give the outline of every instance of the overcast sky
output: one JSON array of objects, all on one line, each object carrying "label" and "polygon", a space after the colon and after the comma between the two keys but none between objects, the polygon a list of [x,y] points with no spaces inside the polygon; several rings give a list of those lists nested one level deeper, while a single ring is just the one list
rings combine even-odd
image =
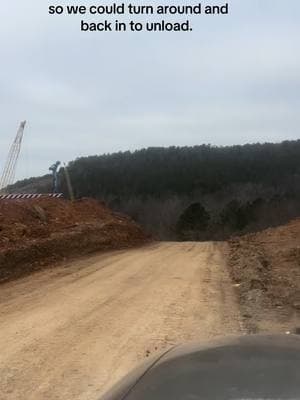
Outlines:
[{"label": "overcast sky", "polygon": [[[80,33],[80,17],[60,16],[48,16],[49,4],[92,4],[92,1],[64,0],[52,3],[44,0],[2,0],[1,5],[0,42],[1,58],[0,81],[0,167],[2,168],[10,145],[14,137],[20,120],[28,120],[21,157],[18,167],[17,179],[47,173],[49,165],[57,160],[68,161],[80,156],[135,149],[151,146],[194,145],[205,143],[223,145],[295,139],[299,138],[300,108],[300,0],[230,0],[230,16],[198,16],[192,19],[193,33]],[[181,0],[177,2],[163,0],[161,4],[188,4]],[[149,2],[139,0],[136,4],[149,4]],[[94,16],[94,20],[99,22],[101,17]],[[135,16],[134,20],[144,20]],[[224,3],[216,0],[214,4]]]}]

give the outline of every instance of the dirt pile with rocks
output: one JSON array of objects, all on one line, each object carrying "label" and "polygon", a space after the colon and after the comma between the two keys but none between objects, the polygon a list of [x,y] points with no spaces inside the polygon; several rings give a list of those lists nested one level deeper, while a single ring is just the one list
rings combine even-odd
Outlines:
[{"label": "dirt pile with rocks", "polygon": [[280,227],[268,229],[258,233],[235,238],[229,241],[230,249],[229,262],[231,273],[239,294],[246,326],[252,331],[270,331],[274,326],[287,331],[299,330],[300,322],[300,219],[296,219],[288,224]]},{"label": "dirt pile with rocks", "polygon": [[147,236],[137,224],[127,217],[113,212],[102,203],[96,200],[84,199],[73,202],[61,199],[40,198],[42,199],[0,201],[0,282],[19,277],[68,257],[86,254],[93,251],[125,248],[141,244],[149,240]]}]

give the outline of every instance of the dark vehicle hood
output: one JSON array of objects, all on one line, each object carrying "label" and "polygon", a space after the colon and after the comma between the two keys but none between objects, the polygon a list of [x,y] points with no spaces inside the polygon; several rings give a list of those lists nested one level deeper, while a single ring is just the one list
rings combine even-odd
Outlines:
[{"label": "dark vehicle hood", "polygon": [[231,399],[237,400],[244,399],[293,400],[300,399],[300,337],[296,335],[253,335],[227,339],[202,345],[197,344],[178,346],[147,362],[126,377],[101,399],[103,400],[202,400]]}]

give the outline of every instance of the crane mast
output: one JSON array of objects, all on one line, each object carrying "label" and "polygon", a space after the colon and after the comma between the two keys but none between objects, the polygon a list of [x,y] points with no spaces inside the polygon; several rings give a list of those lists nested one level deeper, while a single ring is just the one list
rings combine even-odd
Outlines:
[{"label": "crane mast", "polygon": [[21,148],[24,131],[25,126],[27,121],[22,121],[17,132],[15,139],[10,149],[3,172],[1,177],[0,184],[0,192],[4,193],[3,192],[7,186],[11,185],[14,181],[16,168]]}]

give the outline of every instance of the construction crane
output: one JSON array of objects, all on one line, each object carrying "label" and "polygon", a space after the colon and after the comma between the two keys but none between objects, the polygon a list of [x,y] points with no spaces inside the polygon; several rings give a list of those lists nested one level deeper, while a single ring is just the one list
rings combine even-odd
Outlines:
[{"label": "construction crane", "polygon": [[[59,184],[59,173],[58,169],[62,162],[58,161],[48,168],[52,173],[53,180],[52,195],[59,194],[58,192]],[[68,191],[69,193],[69,197],[71,201],[74,201],[75,199],[74,193],[70,176],[68,169],[65,163],[63,163],[63,168]]]},{"label": "construction crane", "polygon": [[24,131],[25,126],[27,121],[22,121],[18,130],[14,141],[10,149],[3,171],[0,182],[0,192],[4,193],[3,192],[9,185],[13,184],[15,176],[16,168],[21,148]]}]

